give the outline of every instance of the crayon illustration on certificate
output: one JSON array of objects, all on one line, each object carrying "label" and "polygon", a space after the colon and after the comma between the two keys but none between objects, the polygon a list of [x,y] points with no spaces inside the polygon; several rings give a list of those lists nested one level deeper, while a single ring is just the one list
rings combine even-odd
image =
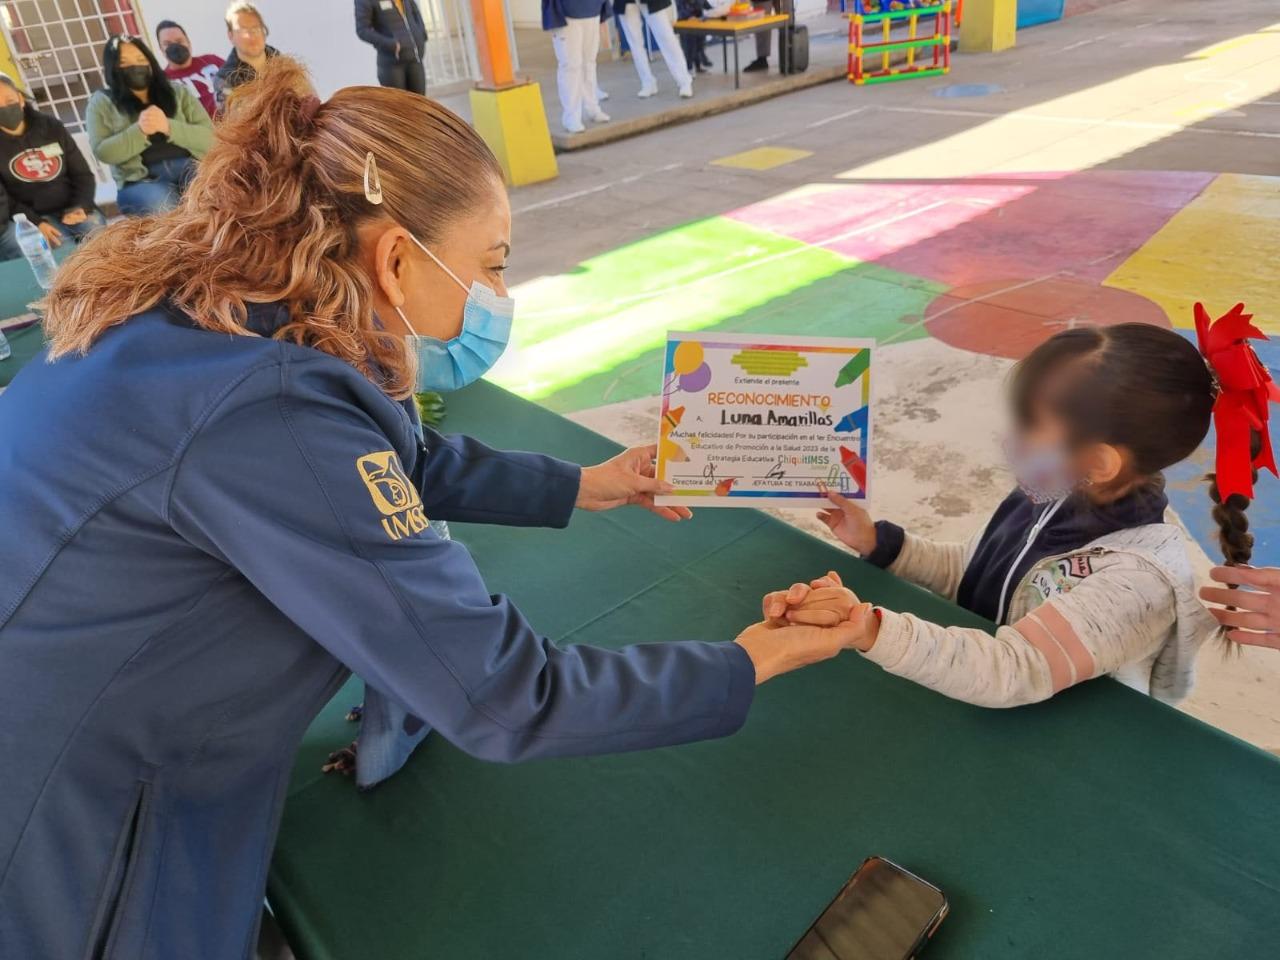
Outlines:
[{"label": "crayon illustration on certificate", "polygon": [[827,502],[825,490],[835,490],[852,499],[867,499],[871,460],[871,340],[857,339],[669,332],[664,358],[657,475],[676,489],[656,499],[659,504],[704,507],[821,507]]}]

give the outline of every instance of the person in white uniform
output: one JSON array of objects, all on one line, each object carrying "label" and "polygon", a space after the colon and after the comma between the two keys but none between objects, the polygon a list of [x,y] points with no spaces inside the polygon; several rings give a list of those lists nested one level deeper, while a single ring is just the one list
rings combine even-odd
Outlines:
[{"label": "person in white uniform", "polygon": [[567,133],[584,132],[584,119],[596,122],[606,122],[611,119],[600,107],[601,92],[597,84],[596,63],[599,48],[601,19],[611,12],[608,0],[542,0],[543,30],[550,32],[557,63],[557,86],[562,109],[561,123]]},{"label": "person in white uniform", "polygon": [[685,56],[673,29],[674,11],[672,0],[617,0],[621,22],[641,84],[638,96],[645,99],[657,93],[657,83],[649,64],[641,19],[656,39],[661,55],[683,99],[693,97],[693,78],[686,64]]}]

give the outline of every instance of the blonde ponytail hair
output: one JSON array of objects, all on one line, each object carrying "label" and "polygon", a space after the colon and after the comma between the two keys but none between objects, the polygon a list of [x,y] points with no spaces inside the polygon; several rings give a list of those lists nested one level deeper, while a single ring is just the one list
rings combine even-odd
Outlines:
[{"label": "blonde ponytail hair", "polygon": [[[371,281],[359,263],[358,228],[373,220],[390,220],[404,225],[428,245],[453,221],[490,199],[503,180],[500,168],[486,145],[469,125],[438,103],[418,95],[379,87],[345,87],[324,103],[317,102],[306,72],[296,61],[280,56],[271,59],[257,80],[236,90],[226,116],[217,124],[215,141],[178,207],[161,215],[122,220],[98,232],[60,271],[47,299],[46,325],[53,357],[87,351],[105,330],[166,301],[188,314],[197,326],[215,332],[253,336],[246,327],[248,303],[283,302],[289,319],[273,336],[320,350],[346,361],[398,399],[413,391],[413,362],[400,339],[374,326]],[[364,190],[366,156],[375,154],[384,199],[380,207],[367,202]]]}]

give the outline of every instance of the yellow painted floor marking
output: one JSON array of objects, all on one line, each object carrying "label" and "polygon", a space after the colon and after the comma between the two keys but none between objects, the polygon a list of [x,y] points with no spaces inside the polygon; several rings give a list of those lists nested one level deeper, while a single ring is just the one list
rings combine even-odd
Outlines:
[{"label": "yellow painted floor marking", "polygon": [[1176,327],[1193,326],[1193,304],[1198,300],[1204,302],[1212,315],[1219,315],[1242,300],[1263,330],[1272,334],[1280,333],[1280,258],[1274,253],[1280,249],[1280,177],[1221,174],[1105,280],[1106,285],[1135,292],[1159,304]]},{"label": "yellow painted floor marking", "polygon": [[812,156],[812,151],[783,147],[763,146],[714,160],[711,164],[759,171],[771,169]]}]

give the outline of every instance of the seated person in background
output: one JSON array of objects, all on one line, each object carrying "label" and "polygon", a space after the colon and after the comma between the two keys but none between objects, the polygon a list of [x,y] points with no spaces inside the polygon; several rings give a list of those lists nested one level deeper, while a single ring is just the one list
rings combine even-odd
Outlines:
[{"label": "seated person in background", "polygon": [[143,215],[168,209],[176,204],[194,172],[196,162],[206,154],[212,142],[212,122],[197,98],[185,85],[167,80],[153,55],[140,38],[124,35],[110,38],[104,51],[103,68],[108,87],[93,94],[87,108],[88,135],[95,157],[110,165],[118,187],[117,202],[121,213]]},{"label": "seated person in background", "polygon": [[[862,508],[836,494],[822,518],[836,536],[877,566],[955,601],[999,625],[994,637],[981,629],[941,626],[910,615],[863,606],[832,576],[765,597],[765,615],[801,623],[832,622],[832,617],[848,611],[861,630],[853,646],[886,670],[963,701],[985,706],[1013,706],[1047,699],[1067,687],[1105,673],[1164,700],[1180,700],[1192,687],[1194,658],[1202,643],[1217,632],[1217,624],[1196,598],[1191,566],[1180,528],[1165,521],[1164,469],[1192,454],[1205,437],[1219,391],[1214,375],[1230,391],[1230,371],[1246,365],[1210,367],[1191,343],[1173,331],[1143,323],[1066,330],[1047,340],[1017,366],[1010,385],[1017,428],[1009,446],[1011,467],[1021,487],[1006,498],[982,531],[966,544],[931,542],[885,522],[874,523]],[[1249,464],[1235,462],[1220,444],[1217,478],[1248,476]],[[1245,499],[1229,502],[1231,517],[1214,512],[1224,531],[1239,529]]]},{"label": "seated person in background", "polygon": [[15,239],[10,209],[10,201],[4,190],[0,187],[0,262],[20,258],[22,253]]},{"label": "seated person in background", "polygon": [[171,80],[183,83],[195,94],[211,118],[217,110],[214,89],[214,78],[225,62],[221,57],[211,54],[193,56],[190,41],[183,27],[171,20],[162,20],[156,27],[157,44],[166,57],[165,75]]},{"label": "seated person in background", "polygon": [[95,177],[86,160],[64,125],[54,117],[38,112],[32,101],[8,74],[0,73],[0,184],[8,197],[8,214],[0,231],[0,260],[22,256],[14,236],[13,215],[23,214],[40,229],[52,248],[60,246],[65,237],[78,240],[106,221],[94,205]]},{"label": "seated person in background", "polygon": [[268,59],[277,55],[278,51],[266,43],[269,31],[260,13],[253,3],[237,0],[227,8],[225,16],[228,38],[234,48],[216,75],[214,88],[218,114],[225,109],[228,95],[236,88],[252,81],[265,66]]}]

